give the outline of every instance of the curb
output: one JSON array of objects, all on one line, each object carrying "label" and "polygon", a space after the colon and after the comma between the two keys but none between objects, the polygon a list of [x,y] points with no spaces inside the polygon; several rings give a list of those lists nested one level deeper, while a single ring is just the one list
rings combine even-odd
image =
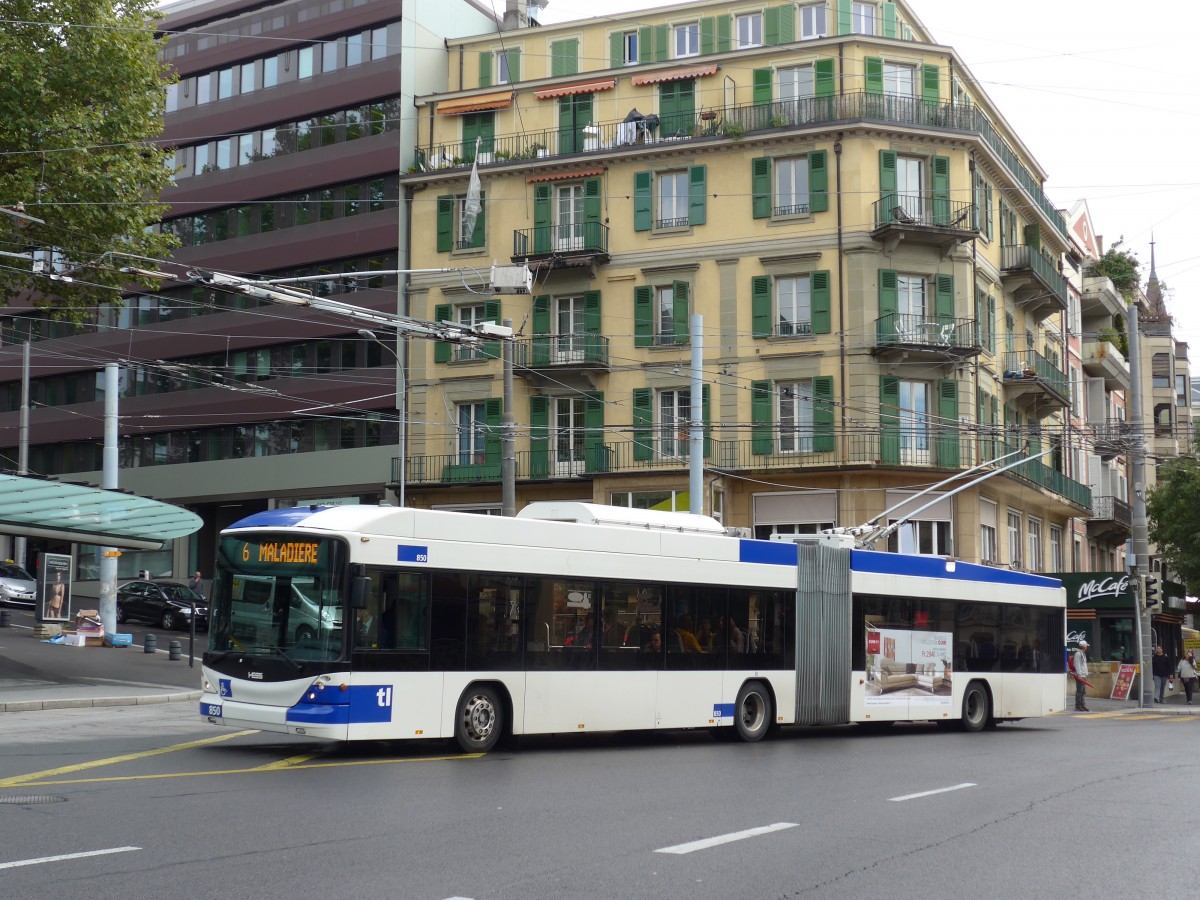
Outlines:
[{"label": "curb", "polygon": [[0,712],[35,711],[74,708],[108,707],[159,704],[199,700],[203,693],[199,690],[164,694],[118,697],[78,698],[49,699],[45,700],[0,702]]}]

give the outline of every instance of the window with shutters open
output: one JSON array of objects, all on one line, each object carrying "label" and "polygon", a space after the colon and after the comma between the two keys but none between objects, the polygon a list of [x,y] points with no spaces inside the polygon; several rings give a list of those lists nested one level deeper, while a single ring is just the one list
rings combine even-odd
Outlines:
[{"label": "window with shutters open", "polygon": [[878,17],[878,9],[876,3],[860,2],[852,2],[852,23],[853,33],[863,35],[874,35],[877,31],[876,21]]},{"label": "window with shutters open", "polygon": [[809,3],[800,6],[800,40],[809,40],[828,36],[827,9],[825,3]]},{"label": "window with shutters open", "polygon": [[828,176],[826,151],[814,151],[806,156],[778,159],[763,157],[752,159],[752,213],[754,218],[781,218],[807,215],[828,210]]},{"label": "window with shutters open", "polygon": [[736,21],[736,49],[746,49],[759,47],[763,45],[763,17],[761,11],[737,16]]},{"label": "window with shutters open", "polygon": [[699,42],[699,22],[691,22],[674,26],[674,58],[684,58],[698,55],[700,51]]}]

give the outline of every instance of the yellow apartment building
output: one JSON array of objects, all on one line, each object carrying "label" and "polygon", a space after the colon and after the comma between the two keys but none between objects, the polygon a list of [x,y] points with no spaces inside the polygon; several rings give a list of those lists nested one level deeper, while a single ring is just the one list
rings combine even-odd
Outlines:
[{"label": "yellow apartment building", "polygon": [[[693,315],[702,318],[703,512],[757,536],[859,525],[895,507],[888,520],[937,500],[889,538],[885,546],[1041,571],[1065,570],[1072,519],[1090,514],[1082,429],[1072,426],[1066,356],[1068,290],[1059,261],[1070,248],[1065,217],[1042,192],[1044,173],[951,47],[936,43],[906,2],[691,3],[547,26],[527,27],[449,41],[449,92],[418,98],[417,164],[402,179],[414,270],[407,286],[407,313],[422,320],[512,321],[517,505],[550,498],[687,510]],[[499,508],[503,368],[498,347],[412,341],[409,350],[407,451],[403,479],[411,505],[493,511]],[[535,274],[531,295],[494,297],[484,290],[493,263],[526,263]],[[480,183],[481,210],[471,226],[467,200],[473,165]],[[949,497],[949,489],[1037,453],[1033,458]],[[960,480],[906,507],[910,495],[956,474]]]}]

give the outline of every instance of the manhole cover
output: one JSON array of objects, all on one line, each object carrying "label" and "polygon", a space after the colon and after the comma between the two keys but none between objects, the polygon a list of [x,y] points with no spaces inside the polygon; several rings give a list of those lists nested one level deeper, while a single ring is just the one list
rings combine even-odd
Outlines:
[{"label": "manhole cover", "polygon": [[33,795],[21,796],[0,796],[0,804],[17,805],[24,805],[45,804],[61,802],[66,802],[68,798],[63,796],[47,795]]}]

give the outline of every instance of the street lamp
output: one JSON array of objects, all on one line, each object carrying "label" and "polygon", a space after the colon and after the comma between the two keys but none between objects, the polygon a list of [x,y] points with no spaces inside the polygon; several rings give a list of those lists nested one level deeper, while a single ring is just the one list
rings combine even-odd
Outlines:
[{"label": "street lamp", "polygon": [[402,336],[398,330],[396,337],[397,350],[385,343],[370,329],[358,329],[357,334],[374,342],[393,356],[396,362],[396,397],[395,404],[398,416],[398,447],[399,461],[397,477],[397,498],[398,506],[402,507],[406,505],[406,445],[407,441],[406,402],[406,369],[403,358],[405,347]]}]

